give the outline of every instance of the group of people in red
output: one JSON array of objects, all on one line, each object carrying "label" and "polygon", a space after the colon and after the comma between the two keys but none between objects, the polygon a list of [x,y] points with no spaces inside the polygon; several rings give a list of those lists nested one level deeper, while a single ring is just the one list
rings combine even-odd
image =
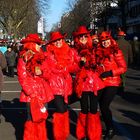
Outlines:
[{"label": "group of people in red", "polygon": [[[78,140],[82,140],[86,138],[90,140],[101,140],[102,136],[102,127],[100,115],[101,114],[106,127],[104,139],[111,139],[114,134],[114,129],[112,121],[112,114],[110,109],[110,105],[121,83],[121,79],[120,75],[126,72],[127,68],[124,57],[115,40],[114,40],[109,32],[103,31],[97,39],[97,35],[91,36],[90,31],[84,26],[79,26],[73,34],[74,44],[72,49],[65,41],[66,34],[62,35],[59,31],[52,32],[50,35],[50,39],[46,46],[46,53],[41,50],[42,41],[37,34],[29,34],[26,38],[21,40],[21,44],[23,44],[22,50],[20,51],[17,69],[18,73],[18,77],[22,90],[20,97],[20,102],[26,102],[28,115],[27,120],[24,126],[24,133],[23,140],[47,140],[47,131],[46,120],[48,116],[47,104],[53,100],[55,105],[55,110],[52,121],[53,127],[53,134],[54,140],[66,140],[70,133],[70,126],[68,104],[68,97],[75,93],[79,99],[81,108],[77,119],[76,134]],[[74,80],[72,77],[73,73],[75,76]]]}]

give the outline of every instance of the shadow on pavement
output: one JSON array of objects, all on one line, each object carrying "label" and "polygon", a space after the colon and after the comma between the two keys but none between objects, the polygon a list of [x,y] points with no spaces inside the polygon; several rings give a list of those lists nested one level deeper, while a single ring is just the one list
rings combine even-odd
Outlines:
[{"label": "shadow on pavement", "polygon": [[10,122],[13,126],[15,128],[15,132],[16,140],[22,140],[23,133],[23,129],[24,123],[26,119],[26,114],[25,105],[24,103],[20,103],[19,101],[20,100],[16,98],[11,101],[9,101],[3,100],[2,103],[2,114],[4,117],[6,122]]},{"label": "shadow on pavement", "polygon": [[138,90],[140,90],[140,88],[135,89]]},{"label": "shadow on pavement", "polygon": [[117,94],[117,95],[121,97],[125,100],[131,103],[135,104],[139,104],[140,102],[140,95],[136,93],[128,92],[121,93],[121,92]]},{"label": "shadow on pavement", "polygon": [[[124,136],[128,138],[130,140],[138,140],[140,139],[139,132],[140,132],[139,129],[140,131],[140,126],[133,125],[126,123],[119,123],[114,120],[114,125],[116,129],[116,135],[120,136]],[[124,113],[123,115],[137,121],[137,119],[139,120],[139,118],[136,118],[139,116],[136,116],[140,114],[138,114],[133,112],[129,112],[128,110],[128,112],[119,110],[123,113]],[[135,116],[131,116],[132,115],[133,115]],[[135,118],[133,117],[137,117]]]},{"label": "shadow on pavement", "polygon": [[[140,126],[140,114],[135,112],[122,110],[121,109],[117,111],[123,112],[122,113],[122,115],[126,117],[132,119],[130,120],[136,121]],[[139,128],[139,130],[140,130],[140,129]]]}]

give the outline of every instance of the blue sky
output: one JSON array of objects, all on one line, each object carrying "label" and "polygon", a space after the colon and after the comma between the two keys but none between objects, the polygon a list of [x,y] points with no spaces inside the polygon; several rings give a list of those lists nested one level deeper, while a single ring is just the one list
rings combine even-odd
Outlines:
[{"label": "blue sky", "polygon": [[49,12],[45,18],[47,21],[47,28],[46,26],[47,31],[51,30],[53,24],[58,23],[56,22],[60,21],[60,18],[66,9],[67,7],[67,0],[50,0],[50,8]]}]

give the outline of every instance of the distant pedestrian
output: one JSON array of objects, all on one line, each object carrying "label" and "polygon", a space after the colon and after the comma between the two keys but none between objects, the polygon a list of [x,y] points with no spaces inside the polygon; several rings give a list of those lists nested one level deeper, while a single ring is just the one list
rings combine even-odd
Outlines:
[{"label": "distant pedestrian", "polygon": [[126,35],[125,32],[120,30],[117,34],[117,39],[118,37],[117,42],[119,47],[122,51],[126,62],[128,67],[129,66],[132,64],[133,60],[132,46],[131,45],[125,38]]},{"label": "distant pedestrian", "polygon": [[[118,45],[121,50],[123,53],[127,66],[127,67],[132,66],[133,62],[133,53],[131,44],[125,39],[126,34],[125,33],[124,31],[120,30],[119,30],[117,34],[118,39],[117,40]],[[126,74],[124,73],[122,74],[121,75],[122,83],[119,89],[119,93],[123,92],[121,93],[123,93],[125,89],[126,81]]]},{"label": "distant pedestrian", "polygon": [[10,77],[14,77],[14,68],[16,60],[16,54],[12,49],[10,45],[9,47],[8,45],[7,50],[4,54],[7,62],[7,66],[8,70],[7,69],[8,73],[9,78]]},{"label": "distant pedestrian", "polygon": [[95,50],[97,47],[99,42],[99,38],[97,34],[95,34],[91,36],[92,40],[92,44]]},{"label": "distant pedestrian", "polygon": [[134,59],[133,64],[135,68],[140,68],[140,41],[139,41],[137,36],[136,35],[133,39],[132,45],[133,55],[133,61]]},{"label": "distant pedestrian", "polygon": [[1,116],[2,103],[1,96],[1,92],[3,87],[4,79],[2,70],[6,68],[7,65],[6,60],[4,55],[0,50],[0,114]]}]

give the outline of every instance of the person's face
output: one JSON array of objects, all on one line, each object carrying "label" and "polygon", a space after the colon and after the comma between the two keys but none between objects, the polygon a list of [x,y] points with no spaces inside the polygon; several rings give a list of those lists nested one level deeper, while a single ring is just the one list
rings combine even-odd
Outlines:
[{"label": "person's face", "polygon": [[86,44],[88,40],[88,36],[86,35],[79,35],[79,39],[80,43],[81,43],[85,45]]},{"label": "person's face", "polygon": [[94,39],[92,40],[93,44],[98,44],[99,41],[97,37],[96,39]]},{"label": "person's face", "polygon": [[6,49],[10,52],[13,50],[10,48]]},{"label": "person's face", "polygon": [[36,44],[36,49],[39,53],[40,49],[40,46]]},{"label": "person's face", "polygon": [[111,40],[109,39],[107,40],[102,41],[102,46],[105,48],[109,47],[111,44]]},{"label": "person's face", "polygon": [[62,44],[62,39],[59,39],[55,41],[54,40],[53,45],[56,46],[57,48],[61,48],[63,43]]}]

